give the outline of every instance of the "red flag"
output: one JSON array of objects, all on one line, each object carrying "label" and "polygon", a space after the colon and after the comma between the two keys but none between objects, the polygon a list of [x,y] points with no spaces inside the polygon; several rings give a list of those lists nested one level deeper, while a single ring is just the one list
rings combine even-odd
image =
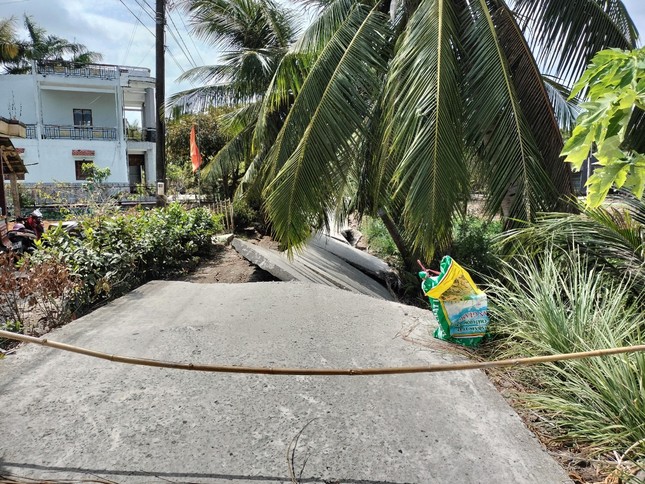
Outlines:
[{"label": "red flag", "polygon": [[202,163],[202,158],[199,151],[196,141],[196,134],[195,125],[193,125],[191,129],[190,138],[190,150],[191,160],[193,167],[193,174],[198,170]]}]

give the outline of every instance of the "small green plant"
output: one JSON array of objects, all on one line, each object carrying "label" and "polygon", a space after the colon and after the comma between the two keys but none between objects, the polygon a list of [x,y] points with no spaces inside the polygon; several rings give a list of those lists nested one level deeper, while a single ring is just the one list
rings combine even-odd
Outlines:
[{"label": "small green plant", "polygon": [[252,226],[254,227],[261,224],[260,216],[259,212],[250,206],[246,199],[242,198],[238,198],[233,201],[234,222],[235,228],[242,229]]}]

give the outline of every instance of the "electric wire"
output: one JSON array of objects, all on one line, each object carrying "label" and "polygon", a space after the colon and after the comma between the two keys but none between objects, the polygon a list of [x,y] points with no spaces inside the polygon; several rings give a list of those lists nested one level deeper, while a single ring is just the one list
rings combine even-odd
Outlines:
[{"label": "electric wire", "polygon": [[183,16],[179,15],[179,18],[183,26],[186,33],[192,44],[195,49],[195,51],[197,54],[201,63],[201,65],[205,65],[206,64],[204,60],[201,55],[200,50],[197,46],[192,35],[191,35],[187,26],[183,18]]},{"label": "electric wire", "polygon": [[[145,27],[148,32],[155,37],[155,35],[146,25],[141,19],[123,0],[119,0],[133,16],[137,19],[139,23]],[[165,45],[165,52],[166,50],[180,71],[184,72],[185,70],[180,64],[178,60],[170,50],[168,45]],[[149,11],[145,9],[144,5],[138,0],[135,0],[138,6],[142,8],[147,15],[152,19],[155,20],[155,19]],[[172,32],[167,23],[165,27],[168,27],[168,31]],[[150,6],[147,2],[145,3]],[[181,44],[179,47],[181,48]]]},{"label": "electric wire", "polygon": [[[187,60],[191,67],[197,67],[197,64],[194,59],[172,17],[168,9],[167,19],[169,19],[170,23],[166,22],[166,30],[170,35],[181,51],[183,55]],[[155,22],[155,10],[147,0],[134,0],[141,9]],[[183,72],[186,70],[182,67],[178,68]]]},{"label": "electric wire", "polygon": [[[180,41],[179,42],[170,28],[169,31],[186,56],[189,61],[193,67],[197,67],[197,64],[192,54],[190,49],[183,38],[170,12],[169,11],[168,17],[178,36]],[[184,44],[182,49],[181,44]]]},{"label": "electric wire", "polygon": [[136,15],[124,1],[125,0],[119,0],[122,5],[139,21],[154,38],[156,36],[155,35],[145,23],[141,20],[139,16]]},{"label": "electric wire", "polygon": [[[133,44],[134,38],[138,29],[139,23],[135,20],[133,24],[133,26],[131,34],[127,48],[125,54],[121,63],[122,65],[126,64],[126,61],[130,52],[130,50]],[[139,15],[140,15],[144,12],[141,8]]]}]

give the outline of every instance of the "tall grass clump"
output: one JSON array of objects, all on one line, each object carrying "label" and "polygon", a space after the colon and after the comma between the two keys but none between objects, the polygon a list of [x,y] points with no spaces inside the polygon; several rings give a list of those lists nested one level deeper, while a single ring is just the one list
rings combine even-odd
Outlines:
[{"label": "tall grass clump", "polygon": [[[645,318],[642,299],[633,297],[628,279],[618,280],[608,276],[607,270],[591,268],[586,256],[575,250],[569,252],[547,245],[544,251],[538,256],[519,255],[501,267],[499,278],[488,287],[491,328],[496,344],[496,357],[538,356],[641,344],[645,341]],[[520,396],[521,403],[542,413],[556,428],[560,437],[589,448],[592,454],[609,451],[624,452],[630,448],[632,456],[645,455],[645,353],[634,353],[622,355],[558,362],[518,370],[518,376],[528,390]]]}]

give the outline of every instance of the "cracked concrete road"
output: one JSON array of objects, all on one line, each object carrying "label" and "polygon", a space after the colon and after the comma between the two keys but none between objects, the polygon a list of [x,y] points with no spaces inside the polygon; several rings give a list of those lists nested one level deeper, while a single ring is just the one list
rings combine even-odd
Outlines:
[{"label": "cracked concrete road", "polygon": [[[26,346],[0,362],[0,473],[43,479],[106,479],[113,482],[289,483],[291,466],[300,482],[386,484],[419,483],[568,483],[566,473],[547,455],[482,372],[353,377],[302,377],[200,373],[124,365],[36,346]],[[300,283],[266,282],[250,284],[194,284],[183,282],[153,282],[48,335],[49,339],[116,354],[186,362],[265,366],[346,367],[419,365],[460,360],[440,342],[417,346],[402,337],[413,331],[426,336],[434,324],[430,312],[329,287]],[[293,457],[287,449],[301,431]]]}]

